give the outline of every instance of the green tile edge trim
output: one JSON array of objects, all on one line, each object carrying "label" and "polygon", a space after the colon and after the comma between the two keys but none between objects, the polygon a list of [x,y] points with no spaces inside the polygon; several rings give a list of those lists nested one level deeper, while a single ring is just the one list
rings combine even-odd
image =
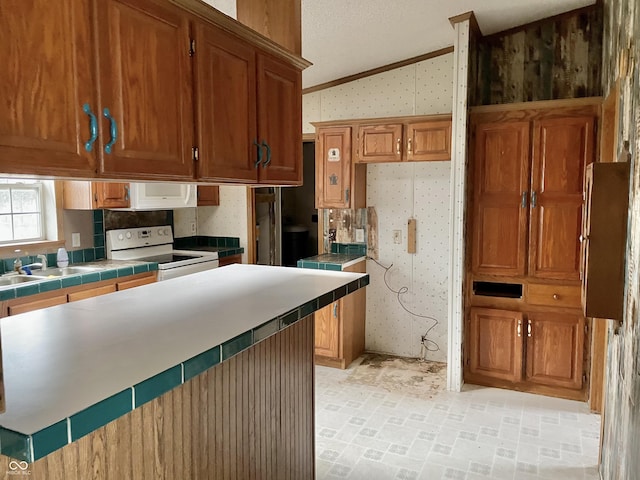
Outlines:
[{"label": "green tile edge trim", "polygon": [[71,441],[75,441],[105,425],[129,412],[133,409],[132,404],[133,393],[130,387],[77,413],[70,417],[70,429]]},{"label": "green tile edge trim", "polygon": [[[160,373],[148,379],[122,391],[79,412],[31,435],[27,435],[0,427],[0,453],[20,461],[31,463],[98,429],[156,398],[237,354],[275,334],[329,304],[331,299],[336,300],[357,289],[365,287],[370,281],[368,274],[360,278],[297,307],[252,329]],[[149,264],[148,267],[151,272],[158,264]]]}]

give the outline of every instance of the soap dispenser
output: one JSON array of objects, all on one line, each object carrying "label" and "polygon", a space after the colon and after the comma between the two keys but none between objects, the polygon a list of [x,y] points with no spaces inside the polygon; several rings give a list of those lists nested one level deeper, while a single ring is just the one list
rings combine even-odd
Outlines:
[{"label": "soap dispenser", "polygon": [[67,267],[69,264],[69,259],[68,254],[65,248],[64,247],[60,247],[57,252],[57,267],[62,268]]},{"label": "soap dispenser", "polygon": [[23,265],[21,260],[20,255],[21,250],[18,249],[13,252],[16,253],[16,258],[13,263],[13,267],[15,272],[21,273]]}]

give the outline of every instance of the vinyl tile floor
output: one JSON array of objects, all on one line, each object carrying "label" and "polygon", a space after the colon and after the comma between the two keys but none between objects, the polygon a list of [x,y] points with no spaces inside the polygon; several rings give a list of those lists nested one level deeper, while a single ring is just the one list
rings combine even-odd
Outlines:
[{"label": "vinyl tile floor", "polygon": [[[371,375],[363,374],[357,365],[344,370],[316,366],[316,465],[317,479],[382,480],[490,479],[529,480],[538,479],[595,480],[599,478],[597,467],[600,425],[600,416],[590,413],[585,403],[499,389],[466,385],[461,393],[447,392],[443,372],[434,380],[416,375],[394,376],[404,370],[401,362]],[[403,383],[406,378],[414,378],[415,382]]]}]

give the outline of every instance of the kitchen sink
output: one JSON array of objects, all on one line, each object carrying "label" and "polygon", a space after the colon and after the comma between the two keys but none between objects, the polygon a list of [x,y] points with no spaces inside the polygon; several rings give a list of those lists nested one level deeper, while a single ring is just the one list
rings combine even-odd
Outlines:
[{"label": "kitchen sink", "polygon": [[23,283],[37,281],[43,279],[37,277],[22,275],[14,275],[12,276],[0,277],[0,287],[6,287],[10,286],[19,285]]},{"label": "kitchen sink", "polygon": [[70,267],[54,268],[48,268],[43,271],[38,271],[32,275],[40,278],[63,277],[72,275],[89,273],[104,270],[104,269],[99,267],[79,266],[68,266]]}]

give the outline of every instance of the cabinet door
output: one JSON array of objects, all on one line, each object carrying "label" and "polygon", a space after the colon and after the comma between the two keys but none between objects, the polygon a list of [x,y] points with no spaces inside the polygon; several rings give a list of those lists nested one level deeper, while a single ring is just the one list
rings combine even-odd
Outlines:
[{"label": "cabinet door", "polygon": [[[101,0],[95,3],[98,13],[99,64],[101,100],[100,104],[102,161],[101,172],[109,176],[159,179],[168,177],[193,178],[193,131],[192,70],[190,58],[189,18],[185,12],[167,2],[160,3],[150,0]],[[103,116],[107,108],[113,121]],[[113,142],[111,153],[107,151]],[[117,127],[117,132],[112,130],[113,125]]]},{"label": "cabinet door", "polygon": [[478,308],[471,308],[470,313],[470,325],[468,343],[468,371],[473,376],[487,377],[515,382],[520,381],[522,377],[522,366],[523,352],[522,325],[523,317],[522,313],[502,310]]},{"label": "cabinet door", "polygon": [[197,206],[220,206],[219,191],[219,186],[197,186]]},{"label": "cabinet door", "polygon": [[402,161],[402,150],[403,128],[403,124],[390,124],[388,125],[363,125],[358,127],[357,138],[357,148],[356,161],[364,163],[385,162],[398,162]]},{"label": "cabinet door", "polygon": [[317,355],[335,358],[340,358],[340,302],[333,302],[333,303],[315,312],[315,354]]},{"label": "cabinet door", "polygon": [[584,320],[581,316],[550,313],[528,314],[527,327],[527,341],[526,380],[538,384],[576,389],[582,389],[583,352],[584,336]]},{"label": "cabinet door", "polygon": [[472,264],[472,272],[479,274],[490,274],[506,276],[524,275],[526,266],[527,226],[528,216],[527,202],[529,183],[529,122],[524,122],[479,124],[476,128],[473,189]]},{"label": "cabinet door", "polygon": [[48,298],[22,302],[18,304],[9,306],[8,311],[9,316],[33,311],[67,303],[67,295],[63,294]]},{"label": "cabinet door", "polygon": [[569,280],[579,281],[580,261],[580,244],[581,222],[583,198],[583,183],[585,164],[593,162],[594,148],[594,121],[592,117],[574,117],[534,121],[534,142],[531,187],[531,209],[529,275],[537,278]]},{"label": "cabinet door", "polygon": [[95,144],[88,152],[84,145],[91,138],[89,116],[82,110],[85,104],[97,115],[91,31],[91,15],[88,0],[63,0],[54,3],[47,0],[1,0],[0,5],[0,56],[3,72],[0,76],[0,103],[3,112],[0,124],[0,171],[4,173],[34,173],[56,175],[95,176]]},{"label": "cabinet door", "polygon": [[81,291],[68,294],[68,301],[72,302],[103,295],[110,293],[116,292],[116,287],[115,283],[110,285],[106,285],[99,287]]},{"label": "cabinet door", "polygon": [[258,123],[259,141],[264,145],[262,165],[258,169],[258,178],[261,183],[302,185],[302,112],[301,71],[267,55],[258,54]]},{"label": "cabinet door", "polygon": [[351,189],[351,127],[346,127],[319,128],[316,137],[316,152],[315,156],[316,166],[316,208],[350,208],[350,202],[352,194]]},{"label": "cabinet door", "polygon": [[197,51],[195,57],[197,84],[196,88],[197,134],[200,151],[198,167],[198,177],[203,180],[215,180],[238,181],[253,183],[257,182],[257,171],[258,147],[254,144],[257,140],[256,88],[256,55],[253,47],[211,25],[199,23],[196,26],[196,39]]},{"label": "cabinet door", "polygon": [[406,127],[406,159],[409,161],[443,161],[451,159],[451,120],[444,120],[440,121],[434,121],[414,123],[409,123]]},{"label": "cabinet door", "polygon": [[128,208],[130,204],[129,183],[105,182],[93,182],[94,198],[96,203],[95,208]]}]

